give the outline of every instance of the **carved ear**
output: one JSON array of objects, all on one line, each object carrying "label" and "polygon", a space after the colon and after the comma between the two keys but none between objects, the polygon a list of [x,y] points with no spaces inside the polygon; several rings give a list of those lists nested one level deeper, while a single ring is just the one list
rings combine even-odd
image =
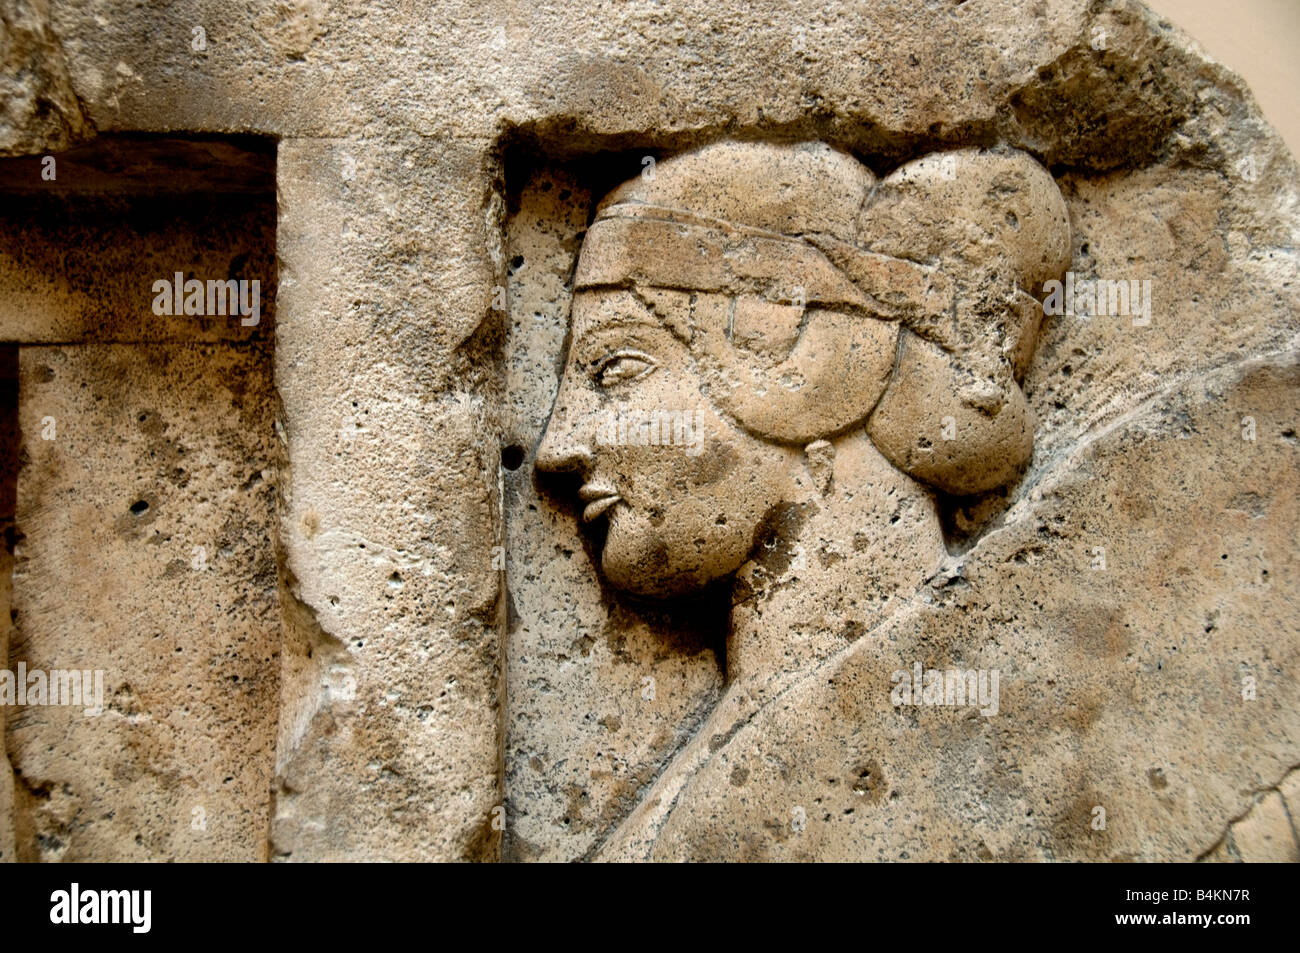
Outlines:
[{"label": "carved ear", "polygon": [[894,363],[899,325],[851,313],[815,308],[806,310],[796,344],[783,359],[774,362],[769,355],[736,346],[732,336],[734,296],[724,294],[699,294],[692,312],[694,350],[702,365],[711,397],[747,429],[770,440],[803,445],[837,433],[864,420],[883,393]]}]

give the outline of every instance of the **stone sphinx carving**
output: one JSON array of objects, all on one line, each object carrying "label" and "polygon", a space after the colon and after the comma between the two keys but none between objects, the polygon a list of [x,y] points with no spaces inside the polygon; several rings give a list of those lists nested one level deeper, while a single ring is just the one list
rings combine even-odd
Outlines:
[{"label": "stone sphinx carving", "polygon": [[[1033,418],[1019,384],[1032,356],[1043,311],[1035,293],[1067,269],[1071,244],[1066,206],[1050,174],[1023,152],[964,150],[926,156],[879,180],[853,156],[822,143],[720,142],[665,160],[651,176],[626,182],[601,202],[582,245],[575,276],[570,347],[554,408],[534,461],[540,471],[578,473],[584,521],[609,520],[599,566],[610,584],[637,597],[674,598],[731,581],[732,607],[726,650],[727,692],[712,719],[717,726],[758,709],[806,672],[879,623],[937,572],[947,556],[933,492],[978,494],[1014,481],[1032,455]],[[671,803],[715,732],[706,724],[611,843],[635,843],[658,822],[645,816]],[[694,428],[688,443],[670,426],[684,417]]]}]

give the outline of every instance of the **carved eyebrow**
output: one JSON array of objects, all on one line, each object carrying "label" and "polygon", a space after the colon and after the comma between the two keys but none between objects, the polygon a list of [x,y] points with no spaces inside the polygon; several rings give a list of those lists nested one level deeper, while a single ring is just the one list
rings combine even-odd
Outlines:
[{"label": "carved eyebrow", "polygon": [[621,350],[628,349],[640,350],[652,354],[658,349],[666,332],[647,311],[644,317],[638,316],[626,318],[617,322],[598,321],[575,338],[573,354],[575,361],[587,367]]}]

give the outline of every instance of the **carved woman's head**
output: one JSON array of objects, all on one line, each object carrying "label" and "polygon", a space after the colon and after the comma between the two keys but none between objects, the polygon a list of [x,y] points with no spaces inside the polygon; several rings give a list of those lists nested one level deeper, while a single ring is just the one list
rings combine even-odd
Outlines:
[{"label": "carved woman's head", "polygon": [[761,528],[776,508],[825,491],[816,466],[844,436],[865,431],[880,454],[909,477],[938,491],[963,495],[983,492],[1014,480],[1032,453],[1033,420],[1018,384],[1033,354],[1042,308],[1034,293],[1068,266],[1070,243],[1065,205],[1051,176],[1024,152],[964,150],[926,156],[879,180],[851,155],[821,143],[720,142],[662,161],[652,174],[625,183],[603,200],[583,243],[574,282],[570,347],[556,401],[535,461],[539,470],[579,473],[584,520],[610,520],[600,566],[612,585],[640,595],[664,597],[690,592],[736,571],[750,556]]}]

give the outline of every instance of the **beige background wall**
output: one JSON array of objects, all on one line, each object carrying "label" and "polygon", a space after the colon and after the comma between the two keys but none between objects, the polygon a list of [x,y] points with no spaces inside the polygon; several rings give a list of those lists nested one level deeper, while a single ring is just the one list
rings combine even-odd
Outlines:
[{"label": "beige background wall", "polygon": [[1148,6],[1194,37],[1212,56],[1242,76],[1253,91],[1265,118],[1279,131],[1293,154],[1300,155],[1300,60],[1296,55],[1300,47],[1300,0],[1146,0]]}]

